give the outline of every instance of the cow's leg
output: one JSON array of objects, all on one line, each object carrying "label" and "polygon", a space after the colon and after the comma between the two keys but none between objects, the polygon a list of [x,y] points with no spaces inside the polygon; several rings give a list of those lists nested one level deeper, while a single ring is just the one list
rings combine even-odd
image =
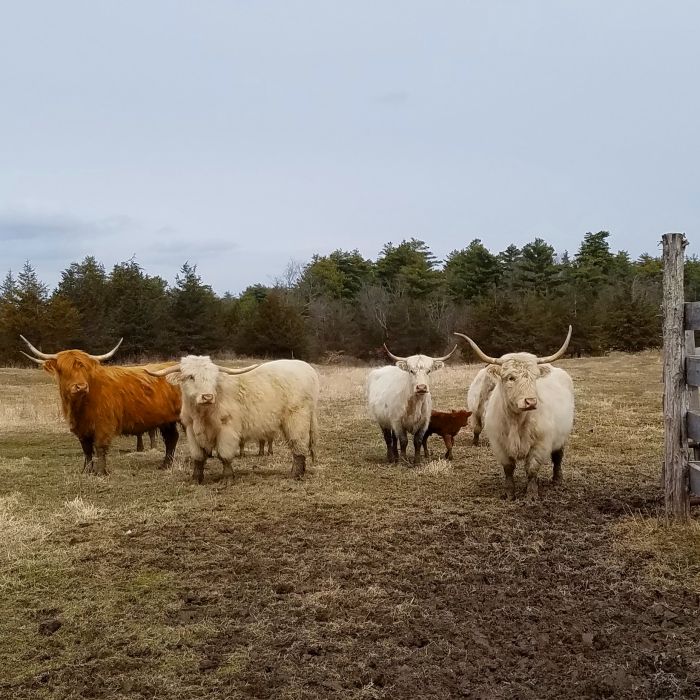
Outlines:
[{"label": "cow's leg", "polygon": [[391,433],[392,445],[392,460],[394,463],[398,463],[399,457],[398,440],[398,436],[392,429]]},{"label": "cow's leg", "polygon": [[273,454],[273,439],[269,439],[267,445],[267,454],[270,456],[274,455]]},{"label": "cow's leg", "polygon": [[397,436],[400,448],[400,453],[401,457],[404,461],[408,461],[406,452],[408,443],[408,436],[406,431],[402,428],[397,434]]},{"label": "cow's leg", "polygon": [[167,469],[172,467],[175,451],[179,437],[176,421],[160,426],[160,430],[165,446],[165,456],[160,469]]},{"label": "cow's leg", "polygon": [[391,464],[394,460],[394,436],[392,430],[389,428],[383,428],[382,432],[387,448],[387,462]]},{"label": "cow's leg", "polygon": [[193,469],[192,480],[193,482],[202,485],[204,478],[204,467],[206,460],[206,458],[202,459],[193,459]]},{"label": "cow's leg", "polygon": [[87,437],[79,438],[84,454],[84,461],[83,472],[94,473],[93,455],[94,447],[94,441],[92,435]]},{"label": "cow's leg", "polygon": [[445,460],[452,460],[452,450],[454,442],[454,436],[450,435],[443,435],[444,440],[447,450],[445,456]]},{"label": "cow's leg", "polygon": [[263,440],[265,439],[259,440],[259,447],[258,456],[264,456],[265,454],[265,440]]},{"label": "cow's leg", "polygon": [[204,466],[209,455],[204,450],[197,441],[192,424],[184,425],[190,456],[193,464],[192,483],[202,484],[204,479]]},{"label": "cow's leg", "polygon": [[105,476],[108,474],[106,460],[106,456],[108,448],[108,445],[98,445],[96,448],[96,459],[95,474],[99,476]]},{"label": "cow's leg", "polygon": [[137,438],[136,452],[144,452],[144,449],[143,434],[139,434],[136,436]]},{"label": "cow's leg", "polygon": [[244,456],[245,452],[245,441],[242,437],[239,441],[239,457],[241,458]]},{"label": "cow's leg", "polygon": [[515,462],[503,464],[503,466],[505,477],[505,495],[506,499],[511,501],[515,500],[515,489],[514,478]]},{"label": "cow's leg", "polygon": [[231,460],[220,457],[221,462],[223,467],[222,477],[220,483],[224,486],[228,486],[232,484],[234,480],[234,473],[233,473]]},{"label": "cow's leg", "polygon": [[422,445],[425,457],[429,459],[430,455],[428,448],[428,440],[430,436],[427,432],[426,432],[423,437]]},{"label": "cow's leg", "polygon": [[310,444],[310,430],[311,422],[308,414],[302,411],[297,414],[290,415],[281,426],[282,432],[290,448],[293,458],[293,462],[291,472],[291,477],[295,479],[301,479],[305,473],[306,463],[306,454]]},{"label": "cow's leg", "polygon": [[157,438],[157,428],[153,428],[148,431],[150,445],[150,449],[152,450],[156,448]]},{"label": "cow's leg", "polygon": [[414,433],[413,437],[414,451],[414,465],[420,465],[422,460],[421,457],[421,447],[426,430],[425,429],[421,429]]},{"label": "cow's leg", "polygon": [[537,501],[539,498],[538,482],[539,462],[536,458],[529,456],[525,464],[525,469],[527,477],[526,498],[529,501]]},{"label": "cow's leg", "polygon": [[471,417],[472,421],[473,439],[472,445],[478,446],[480,441],[480,435],[482,431],[483,427],[480,416],[475,411]]},{"label": "cow's leg", "polygon": [[561,467],[564,453],[564,449],[563,447],[559,449],[552,452],[551,456],[553,464],[553,476],[552,480],[554,484],[559,484],[562,480],[562,474]]}]

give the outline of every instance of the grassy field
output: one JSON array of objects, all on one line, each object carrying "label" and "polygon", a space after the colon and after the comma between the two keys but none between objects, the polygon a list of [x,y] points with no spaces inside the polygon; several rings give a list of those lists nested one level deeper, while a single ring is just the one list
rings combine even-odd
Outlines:
[{"label": "grassy field", "polygon": [[[501,500],[502,478],[487,446],[471,447],[469,430],[458,435],[453,464],[437,459],[418,469],[384,464],[385,447],[379,430],[366,416],[362,389],[368,369],[322,367],[320,458],[301,483],[288,479],[291,457],[281,444],[273,457],[257,458],[257,446],[236,463],[236,484],[219,489],[220,463],[210,460],[203,487],[190,486],[184,439],[172,472],[157,471],[162,452],[134,453],[135,438],[120,438],[110,453],[111,476],[104,480],[81,475],[82,452],[60,417],[57,392],[49,377],[36,370],[0,370],[0,697],[13,699],[84,698],[276,698],[691,698],[700,694],[700,524],[665,529],[657,505],[662,447],[660,357],[655,353],[560,362],[574,377],[577,405],[575,428],[564,463],[564,485],[552,489],[546,472],[538,506],[523,502],[524,474],[515,472],[521,494],[515,504]],[[479,367],[452,365],[432,377],[435,408],[464,406],[466,388]],[[442,454],[442,441],[431,439],[436,456]]]}]

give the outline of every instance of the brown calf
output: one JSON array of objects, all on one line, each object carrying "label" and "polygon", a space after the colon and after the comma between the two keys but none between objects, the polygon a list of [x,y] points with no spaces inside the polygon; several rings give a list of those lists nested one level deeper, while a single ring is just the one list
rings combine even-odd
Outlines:
[{"label": "brown calf", "polygon": [[447,451],[445,455],[445,459],[452,460],[452,449],[455,437],[461,428],[467,425],[471,411],[460,409],[455,409],[451,411],[432,411],[429,426],[424,436],[422,445],[424,450],[425,456],[429,458],[429,453],[427,445],[428,438],[433,434],[438,434],[443,438]]}]

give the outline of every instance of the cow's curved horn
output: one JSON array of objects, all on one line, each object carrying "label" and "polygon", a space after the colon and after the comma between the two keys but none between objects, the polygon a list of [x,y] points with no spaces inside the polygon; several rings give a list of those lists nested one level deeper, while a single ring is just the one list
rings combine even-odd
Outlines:
[{"label": "cow's curved horn", "polygon": [[56,359],[58,354],[50,354],[44,353],[40,351],[31,344],[24,336],[20,334],[20,338],[24,341],[31,351],[39,358],[43,360]]},{"label": "cow's curved horn", "polygon": [[22,354],[30,360],[38,364],[38,365],[42,365],[44,364],[44,360],[39,359],[32,356],[22,351],[19,352]]},{"label": "cow's curved horn", "polygon": [[494,364],[498,365],[502,364],[502,360],[499,358],[491,357],[484,354],[475,342],[470,338],[464,334],[458,332],[454,332],[453,334],[460,337],[464,338],[470,344],[474,351],[480,359],[484,362],[488,364]]},{"label": "cow's curved horn", "polygon": [[102,355],[89,355],[92,359],[98,361],[102,361],[110,359],[116,352],[122,343],[123,341],[123,336],[114,348],[110,351]]},{"label": "cow's curved horn", "polygon": [[407,358],[394,355],[388,348],[384,342],[383,346],[385,350],[391,359],[397,362],[400,361],[405,361]]},{"label": "cow's curved horn", "polygon": [[246,373],[260,366],[260,362],[243,368],[230,368],[216,365],[220,371],[230,375],[237,375],[241,374]]},{"label": "cow's curved horn", "polygon": [[552,355],[545,357],[537,357],[537,364],[551,363],[563,356],[567,349],[572,335],[572,327],[573,326],[569,325],[568,333],[564,343],[558,351]]},{"label": "cow's curved horn", "polygon": [[446,355],[447,356],[433,358],[434,361],[444,361],[451,357],[453,353],[454,353],[458,346],[456,345],[455,345],[451,352]]},{"label": "cow's curved horn", "polygon": [[180,371],[180,367],[179,362],[173,365],[159,370],[152,370],[146,367],[143,368],[147,373],[153,376],[157,377],[161,377]]}]

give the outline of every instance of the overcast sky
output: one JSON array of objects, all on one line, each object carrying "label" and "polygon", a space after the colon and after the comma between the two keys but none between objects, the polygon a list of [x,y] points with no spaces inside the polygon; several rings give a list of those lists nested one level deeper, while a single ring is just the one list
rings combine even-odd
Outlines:
[{"label": "overcast sky", "polygon": [[213,0],[0,1],[0,274],[30,259],[46,282],[54,286],[65,266],[91,253],[109,266],[134,255],[147,271],[172,281],[179,266],[188,259],[217,291],[238,292],[252,282],[270,283],[291,259],[301,260],[342,247],[374,257],[385,241],[422,237],[440,258],[478,236],[494,252],[542,236],[558,249],[574,252],[585,231],[611,230],[613,248],[656,254],[664,231],[685,231],[698,250],[700,242],[700,41],[700,3],[692,1],[392,0]]}]

